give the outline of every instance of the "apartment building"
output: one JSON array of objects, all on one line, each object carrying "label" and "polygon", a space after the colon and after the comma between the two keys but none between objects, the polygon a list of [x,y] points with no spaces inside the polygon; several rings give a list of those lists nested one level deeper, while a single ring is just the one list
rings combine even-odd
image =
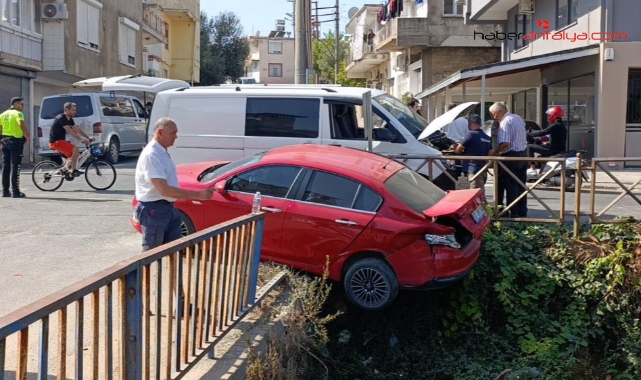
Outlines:
[{"label": "apartment building", "polygon": [[489,103],[496,100],[506,101],[512,111],[546,126],[544,112],[551,104],[565,108],[569,134],[568,148],[589,150],[589,156],[608,157],[641,157],[641,33],[636,16],[641,12],[641,1],[631,0],[467,0],[465,6],[466,24],[475,28],[487,25],[497,25],[496,33],[483,35],[476,33],[474,38],[482,40],[501,40],[503,54],[502,62],[478,67],[469,67],[454,73],[440,82],[426,88],[419,96],[433,108],[448,102],[480,101]]},{"label": "apartment building", "polygon": [[250,53],[245,65],[246,77],[253,77],[256,83],[271,84],[295,84],[295,42],[293,38],[283,37],[275,37],[279,35],[272,33],[272,36],[257,36],[249,37]]},{"label": "apartment building", "polygon": [[198,84],[200,80],[200,0],[143,0],[143,71],[146,75],[183,80],[192,84]]},{"label": "apartment building", "polygon": [[[366,78],[370,87],[384,90],[400,98],[405,94],[415,95],[458,70],[471,66],[487,64],[500,61],[500,44],[496,41],[473,39],[473,28],[489,33],[495,30],[493,24],[478,28],[464,25],[463,7],[458,0],[405,0],[393,2],[387,1],[380,4],[367,4],[352,15],[346,29],[351,36],[351,55],[347,69],[347,76],[353,78]],[[427,118],[435,117],[433,111]]]}]

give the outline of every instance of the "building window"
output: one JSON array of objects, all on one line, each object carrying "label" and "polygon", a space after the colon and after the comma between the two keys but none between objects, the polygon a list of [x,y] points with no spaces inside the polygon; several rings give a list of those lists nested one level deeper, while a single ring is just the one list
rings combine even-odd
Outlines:
[{"label": "building window", "polygon": [[35,0],[0,0],[0,22],[13,25],[27,31],[39,34],[41,33],[41,26],[39,14],[39,8],[36,8],[36,4]]},{"label": "building window", "polygon": [[282,77],[282,64],[274,64],[270,63],[268,68],[269,72],[269,77]]},{"label": "building window", "polygon": [[120,63],[130,66],[135,67],[136,65],[137,41],[137,33],[140,29],[140,26],[134,22],[124,17],[120,17],[119,30],[119,57]]},{"label": "building window", "polygon": [[578,15],[578,4],[579,0],[557,0],[557,18],[556,29],[560,29],[577,21]]},{"label": "building window", "polygon": [[269,49],[268,52],[270,54],[282,54],[282,41],[269,41],[268,48]]},{"label": "building window", "polygon": [[641,124],[641,70],[637,69],[630,69],[628,76],[628,96],[627,113],[626,120],[628,124]]},{"label": "building window", "polygon": [[512,95],[512,105],[511,112],[520,116],[525,120],[532,121],[536,122],[537,118],[537,89],[533,88],[527,90],[516,93]]},{"label": "building window", "polygon": [[515,41],[515,49],[518,49],[528,45],[528,41],[523,37],[528,33],[532,32],[531,24],[531,15],[515,15],[515,29],[518,37]]},{"label": "building window", "polygon": [[458,5],[457,0],[444,0],[443,5],[443,15],[448,16],[463,16],[464,14],[464,6],[463,4],[459,4]]},{"label": "building window", "polygon": [[99,41],[99,21],[100,9],[102,9],[102,4],[96,1],[90,0],[78,0],[77,21],[77,41],[79,46],[96,50],[99,50],[100,46]]}]

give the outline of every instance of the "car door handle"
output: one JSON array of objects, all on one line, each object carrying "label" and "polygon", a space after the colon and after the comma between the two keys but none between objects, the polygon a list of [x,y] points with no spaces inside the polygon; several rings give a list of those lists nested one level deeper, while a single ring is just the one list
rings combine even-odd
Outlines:
[{"label": "car door handle", "polygon": [[265,207],[261,207],[262,210],[271,212],[278,213],[282,211],[283,210],[277,209],[279,208]]},{"label": "car door handle", "polygon": [[342,224],[352,226],[356,226],[357,224],[357,223],[352,221],[340,219],[336,219],[335,222],[339,224]]}]

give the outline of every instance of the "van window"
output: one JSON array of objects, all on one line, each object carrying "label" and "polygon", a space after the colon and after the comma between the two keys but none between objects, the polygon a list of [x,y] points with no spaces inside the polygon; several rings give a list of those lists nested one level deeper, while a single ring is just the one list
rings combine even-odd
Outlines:
[{"label": "van window", "polygon": [[136,116],[133,106],[129,98],[121,97],[109,98],[107,97],[100,97],[100,102],[102,110],[103,115],[107,116],[128,117],[135,118]]},{"label": "van window", "polygon": [[246,112],[246,125],[245,132],[246,136],[296,137],[303,138],[317,138],[319,135],[319,121],[320,99],[274,98],[248,98]]},{"label": "van window", "polygon": [[388,111],[393,116],[414,136],[418,138],[421,133],[427,126],[427,121],[417,114],[410,110],[408,106],[398,99],[388,94],[381,94],[373,98],[373,101],[375,101]]},{"label": "van window", "polygon": [[57,116],[63,113],[64,104],[67,102],[75,103],[77,107],[77,113],[75,117],[87,117],[94,114],[91,97],[83,95],[77,96],[67,96],[53,97],[44,99],[41,107],[40,118],[47,120],[53,119]]}]

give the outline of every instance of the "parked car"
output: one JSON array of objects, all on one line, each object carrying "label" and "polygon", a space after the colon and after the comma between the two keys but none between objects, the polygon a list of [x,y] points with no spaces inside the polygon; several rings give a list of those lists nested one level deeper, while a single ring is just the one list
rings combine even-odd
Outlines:
[{"label": "parked car", "polygon": [[[418,137],[427,125],[426,121],[408,108],[402,101],[383,91],[374,89],[316,85],[303,86],[291,85],[222,85],[206,87],[191,87],[184,81],[152,77],[124,76],[103,79],[101,88],[104,92],[143,92],[155,94],[150,120],[152,126],[160,117],[170,117],[176,121],[179,127],[179,139],[169,151],[176,164],[181,164],[217,160],[234,160],[277,147],[307,143],[314,144],[335,145],[366,150],[368,146],[364,128],[363,96],[367,91],[372,91],[373,135],[372,148],[374,152],[389,155],[399,155],[403,154],[441,156],[441,152],[420,141]],[[432,172],[435,184],[445,190],[454,189],[455,185],[438,165],[433,165]],[[412,159],[405,163],[425,176],[430,174],[429,165],[424,165],[424,159]],[[147,140],[153,138],[153,128],[148,129]],[[93,86],[102,79],[90,80]]]},{"label": "parked car", "polygon": [[[113,163],[117,163],[121,153],[141,151],[146,141],[146,129],[148,116],[142,103],[135,97],[118,94],[102,93],[72,93],[45,97],[41,102],[38,124],[38,154],[49,158],[60,157],[59,153],[49,148],[49,133],[55,117],[63,112],[63,107],[66,102],[71,102],[77,104],[77,113],[74,120],[88,136],[92,137],[98,142],[102,142],[106,157]],[[82,152],[85,147],[81,142],[73,140]]]},{"label": "parked car", "polygon": [[[179,200],[175,204],[182,216],[185,235],[251,213],[253,199],[256,191],[262,194],[262,211],[266,213],[261,259],[286,265],[318,275],[324,272],[327,257],[329,261],[329,279],[343,282],[349,300],[363,309],[378,310],[387,307],[396,297],[399,288],[427,288],[448,285],[464,278],[478,259],[482,236],[490,221],[484,207],[486,203],[481,190],[460,190],[446,193],[406,166],[383,156],[355,149],[330,146],[305,144],[278,148],[246,157],[233,162],[210,162],[180,165],[178,171],[180,186],[192,190],[215,187],[213,198],[208,201]],[[132,216],[131,223],[140,233],[140,227]],[[135,210],[138,201],[134,198],[132,204]]]}]

